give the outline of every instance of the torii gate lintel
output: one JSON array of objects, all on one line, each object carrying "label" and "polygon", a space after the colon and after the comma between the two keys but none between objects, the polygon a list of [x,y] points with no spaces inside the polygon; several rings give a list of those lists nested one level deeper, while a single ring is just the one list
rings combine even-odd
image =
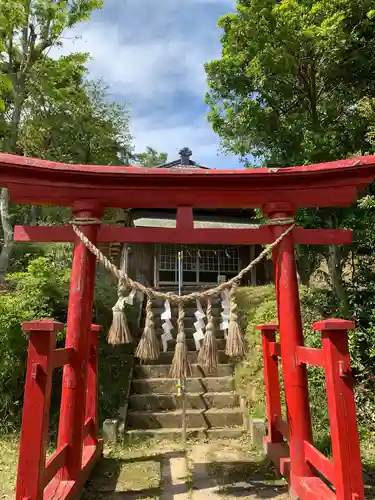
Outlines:
[{"label": "torii gate lintel", "polygon": [[[272,227],[265,225],[245,229],[207,228],[194,228],[193,211],[192,207],[177,207],[176,228],[125,227],[114,225],[100,225],[97,239],[98,243],[158,243],[215,244],[255,245],[271,244],[274,239]],[[21,226],[17,225],[14,229],[14,240],[20,242],[68,242],[72,243],[76,241],[76,236],[70,226]],[[344,229],[307,229],[297,226],[293,231],[293,239],[295,244],[318,244],[322,245],[339,244],[352,244],[352,231]],[[275,210],[276,204],[264,207],[264,214],[270,213],[271,208]]]}]

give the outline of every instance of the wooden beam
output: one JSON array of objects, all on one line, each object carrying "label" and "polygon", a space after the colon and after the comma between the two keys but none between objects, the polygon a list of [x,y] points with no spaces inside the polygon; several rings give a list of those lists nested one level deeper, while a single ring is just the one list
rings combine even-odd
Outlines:
[{"label": "wooden beam", "polygon": [[56,349],[53,354],[53,369],[58,368],[65,365],[69,363],[71,359],[74,354],[74,349],[72,348],[59,348],[61,349]]},{"label": "wooden beam", "polygon": [[176,226],[179,230],[183,230],[190,231],[194,229],[194,226],[193,211],[192,207],[178,207],[177,209]]},{"label": "wooden beam", "polygon": [[311,366],[324,367],[325,358],[323,350],[320,348],[313,348],[302,346],[297,346],[296,356],[298,364],[305,364]]},{"label": "wooden beam", "polygon": [[[98,242],[103,243],[113,242],[126,243],[166,243],[209,244],[213,245],[226,244],[238,245],[271,244],[274,239],[269,226],[262,226],[258,228],[240,229],[229,229],[211,228],[205,229],[179,228],[153,228],[143,227],[133,228],[118,226],[103,225],[99,230]],[[71,226],[15,226],[14,233],[14,240],[20,242],[74,242],[76,238]],[[298,227],[293,230],[294,241],[298,244],[319,244],[323,245],[334,244],[350,244],[352,240],[352,231],[343,229],[306,229]]]},{"label": "wooden beam", "polygon": [[46,463],[45,467],[44,476],[44,484],[46,487],[65,463],[66,458],[68,449],[68,444],[65,444],[54,452],[49,458]]},{"label": "wooden beam", "polygon": [[305,440],[304,447],[305,459],[314,467],[334,485],[336,484],[336,477],[333,462],[325,456],[310,443]]},{"label": "wooden beam", "polygon": [[288,422],[284,420],[277,415],[275,415],[273,421],[276,428],[284,437],[287,440],[289,440],[289,427]]}]

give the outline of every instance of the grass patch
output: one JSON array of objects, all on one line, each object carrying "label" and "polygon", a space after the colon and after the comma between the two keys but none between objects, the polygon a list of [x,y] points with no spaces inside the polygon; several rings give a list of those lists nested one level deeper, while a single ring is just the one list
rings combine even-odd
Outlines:
[{"label": "grass patch", "polygon": [[[171,442],[167,444],[152,440],[145,440],[134,443],[125,443],[105,447],[104,456],[99,462],[84,491],[83,499],[90,500],[103,498],[110,499],[112,492],[115,499],[120,492],[139,491],[139,498],[146,499],[156,499],[160,498],[161,476],[161,463],[163,456],[181,450],[181,445],[177,442]],[[15,434],[0,438],[0,499],[9,500],[14,499],[17,474],[19,439]]]},{"label": "grass patch", "polygon": [[256,418],[263,418],[265,414],[264,380],[263,373],[263,363],[260,332],[255,327],[262,323],[277,322],[277,315],[274,288],[272,284],[267,286],[243,288],[239,289],[237,295],[237,300],[239,313],[249,349],[246,358],[241,362],[236,365],[236,386],[241,395],[246,399],[251,417]]},{"label": "grass patch", "polygon": [[150,440],[128,441],[105,447],[104,456],[100,461],[84,491],[83,500],[105,499],[118,498],[119,494],[133,493],[137,498],[148,499],[159,499],[161,493],[163,460],[168,458],[169,454],[182,452],[180,443],[174,442],[162,443],[156,440]]},{"label": "grass patch", "polygon": [[[277,310],[273,284],[268,286],[242,288],[238,290],[237,300],[241,319],[249,349],[246,358],[236,366],[236,385],[241,395],[245,398],[251,418],[265,418],[265,401],[264,384],[263,361],[260,332],[256,329],[257,325],[268,323],[277,323]],[[309,394],[314,438],[314,444],[324,453],[329,455],[331,451],[328,418],[328,406],[325,389],[325,379],[323,370],[316,367],[308,367]],[[301,311],[305,345],[312,347],[321,347],[321,337],[320,332],[314,332],[311,327],[314,322],[329,316],[332,308],[327,297],[327,291],[322,289],[310,289],[300,286]],[[280,369],[281,396],[284,417],[286,414],[282,374]]]},{"label": "grass patch", "polygon": [[18,436],[12,435],[0,438],[0,498],[3,500],[9,500],[14,498],[17,472],[18,459],[19,441]]}]

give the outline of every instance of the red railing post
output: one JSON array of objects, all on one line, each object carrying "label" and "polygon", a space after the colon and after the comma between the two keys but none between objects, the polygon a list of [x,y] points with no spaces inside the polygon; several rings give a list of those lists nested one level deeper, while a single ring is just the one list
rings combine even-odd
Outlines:
[{"label": "red railing post", "polygon": [[84,445],[94,445],[97,443],[98,433],[98,346],[99,340],[98,336],[101,330],[101,326],[93,324],[91,327],[91,341],[89,361],[87,387],[85,418],[85,425],[89,425],[89,431],[84,440]]},{"label": "red railing post", "polygon": [[336,496],[338,500],[364,500],[364,493],[359,438],[357,429],[356,412],[353,388],[353,379],[351,371],[348,343],[348,330],[354,329],[354,322],[338,319],[330,319],[314,323],[313,329],[322,332],[322,341],[325,360],[326,387],[327,393],[332,447],[333,463],[335,479]]},{"label": "red railing post", "polygon": [[[58,449],[68,444],[68,449],[66,462],[60,473],[60,480],[65,481],[76,481],[81,474],[82,465],[86,401],[89,350],[90,346],[90,335],[95,278],[96,258],[77,237],[74,251],[70,287],[67,324],[66,347],[72,348],[74,352],[70,363],[64,367],[58,440]],[[74,204],[73,211],[80,229],[92,243],[96,244],[100,220],[93,224],[84,224],[80,226],[79,219],[91,219],[101,216],[102,210],[88,201]]]},{"label": "red railing post", "polygon": [[268,443],[278,443],[283,442],[283,436],[277,429],[275,423],[277,417],[282,418],[279,375],[278,366],[278,357],[271,351],[271,347],[276,341],[276,330],[278,329],[278,325],[272,324],[265,324],[257,326],[257,329],[261,331],[262,337],[262,344],[264,367],[264,374],[266,401],[266,407],[268,423],[268,437],[266,438]]},{"label": "red railing post", "polygon": [[16,500],[22,500],[26,498],[30,500],[42,500],[43,498],[46,451],[48,431],[53,367],[53,357],[56,341],[56,332],[63,329],[64,324],[51,320],[23,322],[23,328],[29,335],[28,357],[25,386],[22,421],[18,470],[16,494]]}]

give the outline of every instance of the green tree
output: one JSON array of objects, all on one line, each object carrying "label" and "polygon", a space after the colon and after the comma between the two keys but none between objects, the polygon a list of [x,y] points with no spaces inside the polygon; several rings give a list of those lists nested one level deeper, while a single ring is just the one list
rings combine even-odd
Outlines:
[{"label": "green tree", "polygon": [[[372,55],[375,45],[374,0],[284,0],[278,3],[273,0],[245,0],[237,2],[237,12],[222,17],[219,23],[224,31],[222,38],[222,57],[206,65],[209,88],[206,100],[210,107],[209,120],[221,139],[223,149],[240,155],[247,165],[251,154],[258,165],[280,167],[326,161],[350,156],[359,151],[367,152],[372,149],[368,132],[370,119],[363,110],[363,99],[374,97],[375,91],[371,83],[375,61]],[[320,249],[298,249],[298,267],[304,282],[308,282],[310,274],[324,258],[328,267],[328,280],[334,292],[344,305],[347,300],[341,272],[350,252],[338,246]],[[338,227],[357,223],[352,210],[309,210],[298,215],[307,227]]]},{"label": "green tree", "polygon": [[[93,10],[102,7],[103,0],[64,0],[60,1],[50,0],[0,0],[0,45],[5,50],[0,50],[0,59],[1,75],[11,82],[11,90],[6,101],[8,108],[2,128],[4,132],[4,150],[11,153],[20,152],[18,143],[21,120],[32,83],[38,82],[45,68],[43,62],[48,60],[47,55],[51,48],[61,44],[61,35],[66,28],[71,28],[78,23],[89,19]],[[9,265],[13,239],[12,228],[9,218],[9,195],[7,190],[3,188],[0,194],[0,210],[1,220],[4,236],[3,246],[0,255],[0,281],[4,282],[4,275]]]},{"label": "green tree", "polygon": [[[48,95],[39,91],[33,96],[28,105],[28,113],[20,129],[19,143],[22,150],[27,155],[61,162],[84,164],[102,164],[107,165],[128,164],[132,155],[132,146],[129,128],[129,115],[127,107],[110,101],[107,88],[101,81],[93,81],[77,82],[83,75],[74,73],[64,57],[57,61],[50,61],[54,75],[67,70],[66,81],[63,88],[59,90],[58,95]],[[74,68],[77,55],[69,56]],[[80,69],[84,74],[85,70]]]},{"label": "green tree", "polygon": [[369,146],[365,136],[367,121],[358,108],[358,102],[364,97],[374,95],[374,88],[371,83],[375,62],[372,54],[375,47],[375,23],[373,16],[374,0],[287,0],[277,3],[273,0],[244,0],[237,2],[237,12],[223,16],[218,24],[225,30],[222,39],[222,58],[206,64],[209,89],[206,102],[210,105],[209,121],[221,138],[223,148],[241,156],[245,162],[249,154],[265,165],[280,166],[303,164],[339,158],[360,150],[366,150]]},{"label": "green tree", "polygon": [[135,160],[137,165],[149,167],[156,167],[163,164],[167,162],[168,157],[167,153],[160,153],[151,147],[147,146],[146,151],[142,153],[135,154]]}]

